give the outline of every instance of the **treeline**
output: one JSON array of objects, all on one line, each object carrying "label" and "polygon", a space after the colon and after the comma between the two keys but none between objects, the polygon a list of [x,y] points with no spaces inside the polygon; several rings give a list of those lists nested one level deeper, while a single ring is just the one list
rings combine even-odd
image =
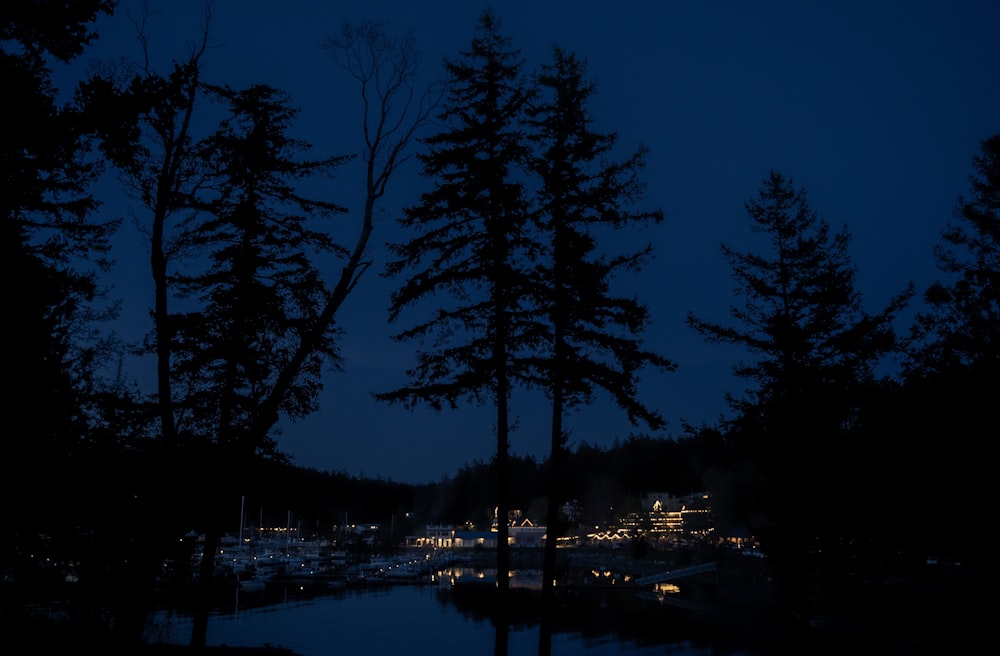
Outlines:
[{"label": "treeline", "polygon": [[[256,471],[245,473],[257,482],[247,488],[251,493],[242,499],[232,492],[227,495],[233,508],[227,530],[234,533],[239,522],[238,506],[244,503],[246,526],[284,528],[288,523],[303,535],[337,538],[345,524],[378,524],[386,535],[392,529],[397,539],[406,534],[422,534],[427,524],[475,525],[480,528],[489,527],[495,511],[496,479],[495,462],[473,462],[434,483],[414,484],[262,461]],[[565,462],[569,482],[564,501],[577,501],[585,518],[607,523],[620,513],[639,510],[638,498],[651,493],[664,493],[678,496],[702,491],[706,472],[723,465],[720,435],[708,430],[705,435],[685,437],[675,440],[634,436],[606,448],[582,443],[569,453]],[[536,523],[544,523],[547,510],[547,463],[531,457],[512,456],[510,461],[511,507]],[[181,533],[201,528],[179,513],[170,520]]]}]

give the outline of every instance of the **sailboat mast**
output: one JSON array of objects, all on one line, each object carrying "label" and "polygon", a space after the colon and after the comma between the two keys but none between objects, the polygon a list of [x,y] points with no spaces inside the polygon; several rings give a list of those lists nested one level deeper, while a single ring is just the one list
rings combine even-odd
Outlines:
[{"label": "sailboat mast", "polygon": [[245,496],[241,495],[241,507],[239,525],[239,542],[242,547],[244,537],[243,532],[244,534]]}]

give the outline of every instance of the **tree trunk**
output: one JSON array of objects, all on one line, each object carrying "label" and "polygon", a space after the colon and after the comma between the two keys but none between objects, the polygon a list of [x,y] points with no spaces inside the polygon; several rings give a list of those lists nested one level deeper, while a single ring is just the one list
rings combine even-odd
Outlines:
[{"label": "tree trunk", "polygon": [[563,409],[563,401],[562,386],[557,384],[553,390],[553,399],[550,444],[547,513],[546,522],[546,535],[543,553],[540,630],[538,652],[539,656],[549,656],[551,649],[552,625],[554,618],[554,589],[556,574],[556,558],[557,540],[560,534],[559,504],[562,487],[561,482],[563,459],[562,419]]},{"label": "tree trunk", "polygon": [[211,526],[206,533],[204,548],[199,570],[199,578],[190,643],[191,649],[204,649],[206,645],[208,621],[214,595],[215,582],[214,578],[215,558],[220,542],[220,530]]}]

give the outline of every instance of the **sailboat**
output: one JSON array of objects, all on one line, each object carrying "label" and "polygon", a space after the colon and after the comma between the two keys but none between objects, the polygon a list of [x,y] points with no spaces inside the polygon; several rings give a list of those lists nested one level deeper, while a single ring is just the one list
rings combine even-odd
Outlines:
[{"label": "sailboat", "polygon": [[247,592],[262,591],[266,586],[266,582],[258,576],[253,559],[245,553],[246,546],[244,536],[244,511],[245,497],[241,496],[241,507],[238,552],[235,569],[236,583],[238,591]]}]

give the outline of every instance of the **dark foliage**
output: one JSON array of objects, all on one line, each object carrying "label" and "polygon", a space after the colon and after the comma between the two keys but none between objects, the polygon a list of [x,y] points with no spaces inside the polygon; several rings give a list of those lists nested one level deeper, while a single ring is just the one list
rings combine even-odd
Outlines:
[{"label": "dark foliage", "polygon": [[[295,114],[286,95],[270,87],[254,86],[247,89],[211,88],[210,93],[226,105],[228,116],[215,132],[199,143],[196,151],[204,164],[202,190],[189,201],[199,212],[181,224],[180,241],[202,264],[168,276],[168,283],[181,303],[193,310],[174,313],[170,319],[176,336],[172,362],[175,389],[189,390],[179,404],[192,420],[183,428],[193,433],[215,436],[215,440],[234,454],[274,456],[277,447],[272,437],[254,430],[259,424],[271,425],[270,416],[262,423],[258,416],[271,413],[270,398],[323,309],[328,295],[315,259],[320,254],[344,252],[330,237],[327,225],[311,223],[345,211],[334,203],[302,197],[295,186],[302,180],[325,173],[342,161],[342,157],[311,161],[301,157],[311,146],[287,136]],[[274,409],[287,417],[300,418],[314,412],[324,366],[339,364],[332,326],[327,325],[323,338],[298,370]]]},{"label": "dark foliage", "polygon": [[[543,606],[549,606],[552,599],[557,539],[565,527],[560,508],[565,501],[564,461],[567,437],[564,422],[565,410],[591,402],[596,388],[610,395],[633,423],[642,422],[655,429],[663,425],[662,417],[639,399],[637,381],[640,369],[648,367],[672,372],[674,363],[643,348],[640,336],[648,321],[648,309],[635,298],[616,295],[611,288],[614,276],[623,271],[638,271],[653,249],[649,245],[635,253],[608,256],[599,252],[600,229],[631,229],[662,220],[662,211],[633,211],[644,187],[637,177],[644,163],[642,147],[624,162],[609,162],[616,135],[594,133],[587,105],[596,87],[584,80],[586,64],[577,57],[555,47],[551,64],[544,66],[537,78],[538,91],[528,110],[534,153],[529,166],[540,182],[535,197],[535,219],[542,236],[538,241],[546,245],[536,266],[535,305],[548,321],[545,346],[532,361],[537,368],[537,383],[553,403],[548,464],[548,511],[544,522],[548,529],[543,568]],[[540,642],[541,654],[550,650],[549,623],[545,621]]]},{"label": "dark foliage", "polygon": [[[500,21],[489,8],[477,20],[477,34],[468,51],[444,63],[449,76],[448,91],[439,117],[446,128],[423,141],[429,150],[420,155],[424,175],[435,181],[435,187],[421,195],[419,204],[406,209],[400,225],[417,233],[410,241],[389,245],[396,259],[386,266],[389,276],[408,275],[391,297],[390,320],[395,322],[401,311],[434,296],[450,298],[431,311],[431,317],[396,335],[394,340],[422,342],[416,365],[406,373],[412,382],[396,390],[378,393],[375,398],[412,407],[417,404],[455,407],[460,399],[495,404],[497,512],[502,519],[508,512],[509,396],[514,381],[527,377],[526,365],[520,361],[538,338],[539,328],[526,300],[531,298],[531,279],[524,267],[538,249],[529,232],[527,200],[517,172],[527,155],[520,121],[529,95],[522,77],[520,55],[500,29]],[[507,522],[498,523],[498,571],[508,572]],[[506,589],[506,575],[499,582]]]},{"label": "dark foliage", "polygon": [[[943,513],[951,527],[972,527],[989,514],[992,444],[995,440],[996,399],[1000,397],[1000,134],[982,141],[980,152],[973,157],[969,195],[958,199],[954,220],[947,225],[935,253],[943,278],[930,286],[923,295],[928,309],[920,313],[914,323],[903,388],[884,415],[884,424],[899,422],[896,430],[907,438],[894,453],[905,465],[905,489],[916,495],[916,499],[894,497],[894,503],[907,515]],[[980,569],[990,568],[991,558],[986,541],[972,538],[961,529],[914,536],[940,557],[958,560]]]},{"label": "dark foliage", "polygon": [[919,314],[913,330],[911,356],[908,369],[910,377],[948,376],[957,373],[976,377],[980,383],[988,385],[1000,367],[1000,133],[983,141],[980,153],[973,158],[973,174],[970,178],[970,197],[959,199],[954,220],[942,233],[942,242],[935,251],[939,268],[948,278],[934,282],[923,294],[928,310]]},{"label": "dark foliage", "polygon": [[876,385],[875,371],[882,358],[896,348],[892,322],[911,296],[908,290],[895,297],[884,310],[872,315],[863,310],[848,252],[849,234],[845,229],[835,234],[811,209],[804,193],[774,170],[764,181],[757,197],[746,204],[753,230],[766,236],[763,252],[741,252],[723,244],[723,252],[730,262],[741,303],[731,307],[732,327],[689,316],[689,324],[712,342],[737,344],[747,349],[753,360],[737,364],[734,372],[754,384],[745,398],[730,397],[737,414],[727,430],[727,437],[738,443],[744,457],[733,469],[733,481],[739,477],[751,501],[743,507],[744,518],[772,558],[776,568],[778,599],[783,612],[782,636],[789,638],[794,649],[801,624],[811,613],[808,590],[813,569],[819,567],[828,582],[836,583],[844,565],[839,546],[858,538],[843,520],[858,509],[845,505],[841,482],[844,472],[852,471],[859,445],[855,443],[858,416]]},{"label": "dark foliage", "polygon": [[18,569],[25,567],[26,554],[55,545],[64,559],[73,549],[61,539],[72,533],[79,517],[65,498],[65,481],[79,481],[77,469],[92,435],[87,420],[93,408],[97,359],[105,355],[92,330],[92,320],[113,315],[113,306],[102,310],[97,274],[107,268],[107,240],[118,223],[95,219],[98,207],[88,190],[97,169],[85,159],[88,132],[81,116],[58,102],[49,64],[54,60],[67,63],[79,55],[94,37],[89,25],[100,13],[110,13],[114,3],[88,1],[73,3],[5,3],[0,10],[0,76],[4,91],[4,124],[0,131],[0,268],[5,304],[5,337],[10,340],[5,370],[6,384],[0,408],[7,421],[0,491],[12,503],[0,536],[0,562]]}]

